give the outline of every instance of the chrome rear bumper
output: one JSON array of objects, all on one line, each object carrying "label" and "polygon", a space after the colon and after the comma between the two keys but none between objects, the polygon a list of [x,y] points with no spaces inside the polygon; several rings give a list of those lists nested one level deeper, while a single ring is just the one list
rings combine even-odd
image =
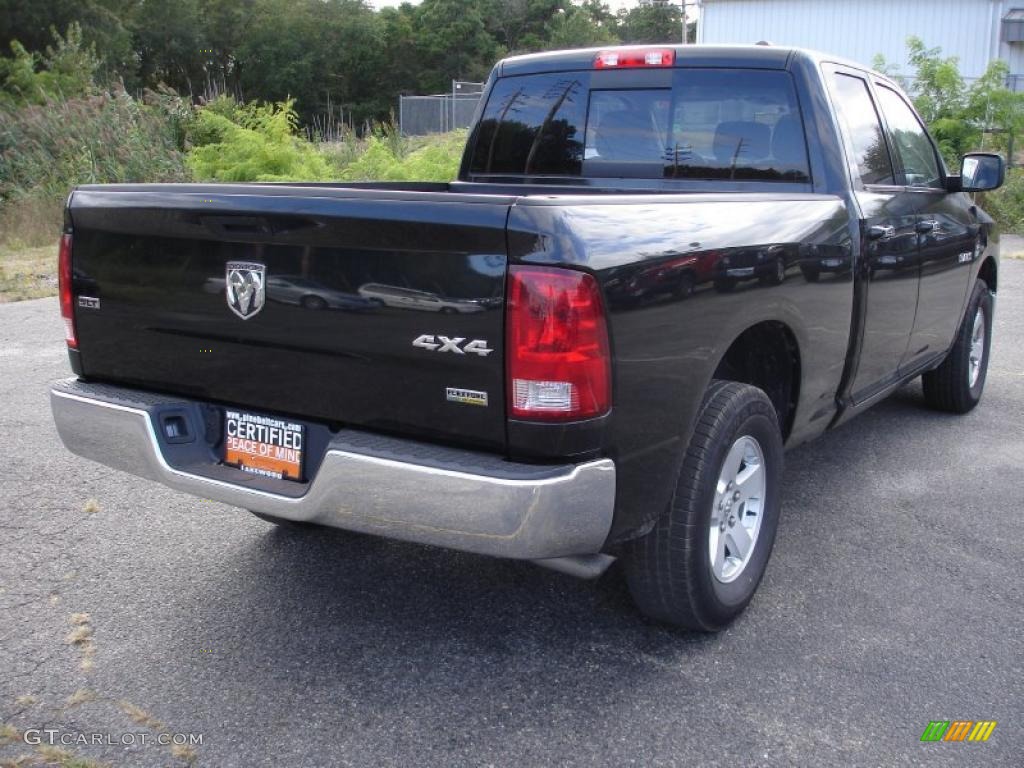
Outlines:
[{"label": "chrome rear bumper", "polygon": [[598,554],[611,527],[615,493],[615,466],[609,458],[558,466],[536,466],[509,462],[477,452],[439,447],[344,429],[333,436],[318,470],[305,487],[283,481],[295,495],[253,487],[253,476],[212,462],[184,468],[169,464],[155,426],[161,409],[182,409],[195,404],[186,399],[70,379],[51,387],[51,405],[57,429],[66,447],[78,455],[197,496],[284,518],[500,557],[536,560]]}]

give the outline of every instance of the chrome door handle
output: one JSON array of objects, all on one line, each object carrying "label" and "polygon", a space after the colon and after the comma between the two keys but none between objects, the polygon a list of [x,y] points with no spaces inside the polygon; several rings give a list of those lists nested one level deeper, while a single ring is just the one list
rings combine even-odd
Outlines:
[{"label": "chrome door handle", "polygon": [[938,224],[935,220],[924,220],[918,222],[915,226],[916,231],[921,234],[926,234],[932,232],[937,228]]},{"label": "chrome door handle", "polygon": [[870,240],[881,240],[891,238],[895,236],[895,227],[891,226],[882,226],[877,225],[869,227],[868,236]]}]

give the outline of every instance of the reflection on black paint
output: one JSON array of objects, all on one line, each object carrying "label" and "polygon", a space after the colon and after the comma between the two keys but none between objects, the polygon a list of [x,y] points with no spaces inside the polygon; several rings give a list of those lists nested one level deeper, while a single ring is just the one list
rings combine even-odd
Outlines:
[{"label": "reflection on black paint", "polygon": [[[76,214],[75,228],[76,285],[95,285],[103,297],[102,311],[79,313],[83,375],[144,389],[166,389],[209,400],[243,404],[256,411],[288,414],[300,407],[305,418],[390,432],[399,424],[404,432],[494,450],[504,447],[504,408],[455,408],[445,400],[446,387],[455,386],[489,392],[499,404],[503,387],[503,324],[507,203],[462,205],[454,194],[452,202],[337,199],[310,227],[278,226],[274,212],[259,213],[270,231],[218,237],[175,199],[165,201],[160,209],[93,206]],[[224,292],[225,266],[228,261],[252,261],[266,266],[267,302],[261,312],[243,320],[230,312]],[[454,360],[412,346],[412,340],[425,333],[485,340],[495,355]],[[380,292],[412,292],[418,300],[400,307]],[[194,350],[214,347],[216,355],[197,355]],[[259,199],[269,207],[275,201],[270,194]]]},{"label": "reflection on black paint", "polygon": [[454,298],[427,291],[401,286],[372,283],[366,283],[358,289],[359,297],[378,306],[385,306],[394,308],[446,314],[466,314],[480,312],[501,306],[501,298],[496,303],[492,297],[466,298]]},{"label": "reflection on black paint", "polygon": [[471,172],[502,174],[579,175],[583,156],[582,128],[584,123],[586,106],[581,80],[560,75],[534,75],[527,77],[502,79],[495,85],[476,133],[476,148],[471,163]]},{"label": "reflection on black paint", "polygon": [[358,294],[340,290],[311,278],[295,275],[269,275],[266,280],[267,300],[298,306],[307,309],[319,311],[329,309],[347,311],[373,311],[379,306]]},{"label": "reflection on black paint", "polygon": [[[268,301],[310,309],[364,312],[390,307],[447,313],[470,313],[501,307],[505,257],[499,254],[472,254],[456,257],[451,254],[421,253],[401,254],[383,251],[357,252],[334,248],[294,249],[282,246],[246,247],[244,259],[268,264],[266,287]],[[201,289],[208,294],[224,294],[225,277],[218,275],[205,279]]]}]

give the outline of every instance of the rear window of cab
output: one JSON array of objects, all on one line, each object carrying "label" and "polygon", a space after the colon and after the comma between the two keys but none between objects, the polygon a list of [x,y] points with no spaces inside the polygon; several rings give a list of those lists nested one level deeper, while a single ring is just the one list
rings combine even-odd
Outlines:
[{"label": "rear window of cab", "polygon": [[670,87],[590,88],[590,72],[544,73],[501,78],[493,86],[477,129],[468,171],[475,176],[576,176],[602,178],[647,178],[805,182],[810,181],[804,132],[791,75],[778,70],[686,68],[674,70]]}]

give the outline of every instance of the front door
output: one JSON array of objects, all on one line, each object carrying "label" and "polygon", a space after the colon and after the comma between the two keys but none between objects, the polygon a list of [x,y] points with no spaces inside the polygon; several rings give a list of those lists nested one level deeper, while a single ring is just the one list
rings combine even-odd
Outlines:
[{"label": "front door", "polygon": [[858,364],[851,391],[854,402],[861,402],[893,381],[905,356],[914,326],[918,295],[918,217],[916,196],[898,182],[881,122],[867,82],[860,73],[838,67],[829,72],[829,83],[840,119],[854,186],[854,195],[862,213],[863,242],[861,272],[865,294],[864,325]]},{"label": "front door", "polygon": [[909,370],[949,348],[957,331],[969,288],[971,264],[979,253],[977,217],[968,197],[962,193],[948,194],[945,188],[945,172],[933,143],[915,113],[899,93],[882,83],[875,82],[875,89],[894,153],[898,176],[910,194],[917,213],[919,288],[916,317],[907,353],[902,368]]}]

